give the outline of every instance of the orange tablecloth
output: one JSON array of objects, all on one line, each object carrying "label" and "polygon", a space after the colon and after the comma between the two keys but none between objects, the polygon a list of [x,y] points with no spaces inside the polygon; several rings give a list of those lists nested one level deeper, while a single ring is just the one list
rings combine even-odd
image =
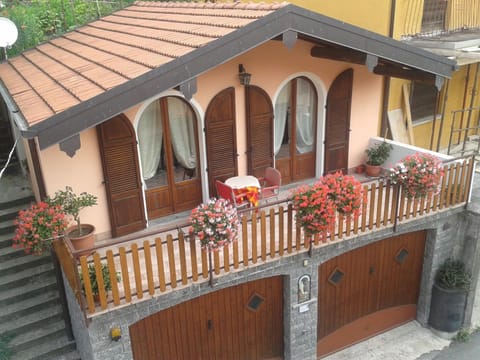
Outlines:
[{"label": "orange tablecloth", "polygon": [[235,195],[241,195],[242,197],[242,201],[246,201],[245,200],[249,201],[251,205],[255,207],[258,206],[258,195],[259,191],[258,187],[250,186],[246,187],[237,189],[233,189]]}]

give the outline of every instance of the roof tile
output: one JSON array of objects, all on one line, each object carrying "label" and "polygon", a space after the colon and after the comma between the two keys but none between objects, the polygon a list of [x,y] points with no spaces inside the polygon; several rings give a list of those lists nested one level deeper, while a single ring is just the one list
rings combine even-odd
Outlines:
[{"label": "roof tile", "polygon": [[276,9],[287,4],[206,3],[188,2],[153,2],[139,1],[126,8],[77,29],[60,37],[53,39],[0,65],[0,78],[4,83],[30,126],[80,103],[85,101],[212,42],[270,13]]}]

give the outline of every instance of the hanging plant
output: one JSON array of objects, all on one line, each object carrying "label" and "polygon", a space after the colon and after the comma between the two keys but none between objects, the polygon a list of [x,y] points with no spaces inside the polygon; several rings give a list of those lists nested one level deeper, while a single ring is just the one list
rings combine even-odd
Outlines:
[{"label": "hanging plant", "polygon": [[296,222],[304,229],[305,233],[309,236],[319,233],[326,233],[335,222],[335,215],[336,207],[334,202],[329,195],[330,191],[328,186],[320,181],[311,186],[302,186],[295,190],[293,196],[293,203],[296,214]]},{"label": "hanging plant", "polygon": [[338,212],[346,216],[353,215],[356,219],[360,215],[360,211],[362,202],[362,198],[363,192],[361,183],[352,176],[346,175],[339,171],[333,174],[329,174],[321,178],[320,182],[328,187],[329,191],[328,194],[329,198],[333,201]]},{"label": "hanging plant", "polygon": [[440,160],[431,155],[422,153],[416,153],[406,157],[392,168],[390,169],[389,176],[392,183],[402,185],[406,192],[406,196],[409,198],[421,198],[426,196],[430,193],[437,193],[441,179],[444,174],[444,170]]},{"label": "hanging plant", "polygon": [[192,210],[190,218],[191,223],[190,232],[198,237],[201,243],[202,248],[206,248],[210,251],[218,250],[221,247],[223,247],[236,240],[238,232],[238,218],[236,208],[228,201],[224,199],[220,199],[212,198],[207,202],[200,205]]}]

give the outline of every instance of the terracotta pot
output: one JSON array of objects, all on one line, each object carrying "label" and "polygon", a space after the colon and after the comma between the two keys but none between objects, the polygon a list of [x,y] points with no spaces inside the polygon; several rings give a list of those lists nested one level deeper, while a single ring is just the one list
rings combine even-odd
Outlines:
[{"label": "terracotta pot", "polygon": [[367,162],[366,167],[366,175],[369,176],[373,177],[377,177],[380,175],[382,168],[380,165],[369,165]]},{"label": "terracotta pot", "polygon": [[364,164],[360,164],[362,165],[358,165],[355,169],[355,172],[358,174],[362,174],[365,170],[365,166]]},{"label": "terracotta pot", "polygon": [[82,235],[79,234],[78,226],[75,225],[68,228],[65,233],[65,236],[68,237],[73,246],[75,250],[86,250],[79,253],[79,255],[83,255],[87,256],[92,253],[92,249],[95,245],[95,226],[88,224],[81,224]]}]

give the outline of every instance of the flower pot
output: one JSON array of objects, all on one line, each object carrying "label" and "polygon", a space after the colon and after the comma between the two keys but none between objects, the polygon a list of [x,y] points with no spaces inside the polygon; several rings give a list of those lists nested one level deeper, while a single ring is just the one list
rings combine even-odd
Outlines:
[{"label": "flower pot", "polygon": [[78,226],[72,226],[67,229],[64,235],[69,238],[70,241],[75,250],[84,250],[79,253],[79,255],[87,256],[92,253],[91,249],[95,246],[95,233],[94,235],[95,228],[93,225],[87,224],[81,224],[82,233],[80,236]]},{"label": "flower pot", "polygon": [[381,165],[371,165],[367,163],[366,166],[366,175],[372,177],[379,177],[382,169]]},{"label": "flower pot", "polygon": [[431,305],[428,323],[434,329],[445,332],[454,332],[459,330],[463,324],[467,294],[464,289],[446,289],[434,284],[432,291]]}]

